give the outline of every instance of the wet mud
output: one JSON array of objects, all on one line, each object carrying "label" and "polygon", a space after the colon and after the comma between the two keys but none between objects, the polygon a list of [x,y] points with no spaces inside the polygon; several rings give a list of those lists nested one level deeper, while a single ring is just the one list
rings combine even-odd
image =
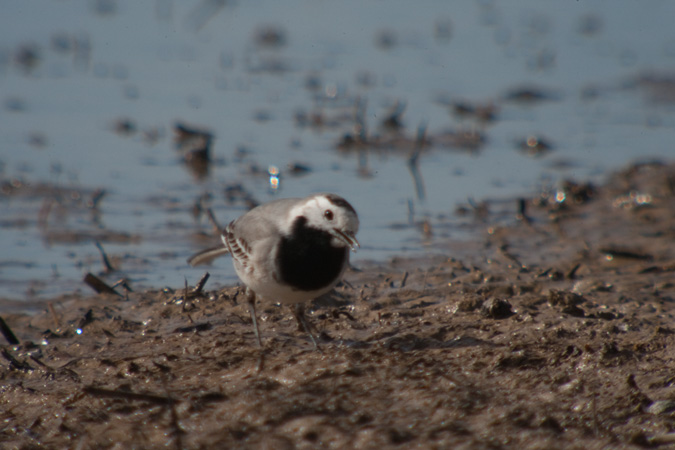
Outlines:
[{"label": "wet mud", "polygon": [[47,302],[43,311],[2,313],[6,325],[0,357],[0,443],[3,448],[455,448],[669,448],[675,444],[675,399],[673,388],[675,284],[675,165],[652,163],[633,166],[615,175],[603,186],[573,183],[520,202],[517,219],[505,226],[492,224],[490,214],[476,214],[476,226],[486,231],[474,242],[448,242],[446,255],[412,259],[396,258],[386,263],[358,264],[332,294],[316,300],[307,314],[319,337],[321,352],[315,351],[307,335],[298,329],[291,310],[270,304],[258,305],[264,349],[257,347],[242,291],[236,286],[217,291],[184,287],[178,279],[174,289],[86,297],[65,295]]}]

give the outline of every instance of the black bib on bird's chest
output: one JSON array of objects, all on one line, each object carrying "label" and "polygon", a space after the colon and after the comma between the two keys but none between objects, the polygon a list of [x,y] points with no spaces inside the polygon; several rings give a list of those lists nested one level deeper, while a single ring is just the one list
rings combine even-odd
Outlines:
[{"label": "black bib on bird's chest", "polygon": [[321,289],[331,284],[340,274],[344,263],[348,255],[348,249],[344,247],[335,247],[331,245],[332,236],[326,231],[307,226],[307,218],[300,216],[294,221],[290,235],[281,238],[277,255],[277,265],[281,282],[299,290],[310,291]]}]

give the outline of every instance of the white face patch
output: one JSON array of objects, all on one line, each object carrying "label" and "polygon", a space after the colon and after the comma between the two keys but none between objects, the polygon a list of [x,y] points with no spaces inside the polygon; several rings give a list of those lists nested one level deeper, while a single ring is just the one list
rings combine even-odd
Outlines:
[{"label": "white face patch", "polygon": [[354,235],[358,232],[359,224],[359,220],[351,206],[345,207],[340,205],[341,201],[349,205],[345,200],[332,194],[327,194],[340,200],[334,204],[326,194],[318,194],[305,199],[289,211],[289,222],[292,223],[294,218],[300,216],[304,216],[307,220],[307,224],[311,227],[328,231],[339,230],[344,233]]}]

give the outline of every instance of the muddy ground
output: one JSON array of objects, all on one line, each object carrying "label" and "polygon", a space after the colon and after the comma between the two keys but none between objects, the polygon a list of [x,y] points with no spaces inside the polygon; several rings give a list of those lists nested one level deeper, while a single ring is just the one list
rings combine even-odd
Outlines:
[{"label": "muddy ground", "polygon": [[605,186],[575,185],[528,200],[522,218],[507,227],[492,227],[489,219],[475,219],[486,234],[477,242],[448,244],[447,256],[359,265],[333,295],[315,301],[308,318],[321,333],[320,353],[314,350],[306,334],[298,330],[290,310],[273,305],[259,305],[264,351],[257,349],[247,309],[237,287],[187,296],[180,285],[171,290],[78,298],[63,295],[41,313],[2,315],[22,344],[1,346],[0,365],[0,447],[5,448],[381,448],[608,448],[675,447],[675,322],[675,165],[643,164],[616,174]]}]

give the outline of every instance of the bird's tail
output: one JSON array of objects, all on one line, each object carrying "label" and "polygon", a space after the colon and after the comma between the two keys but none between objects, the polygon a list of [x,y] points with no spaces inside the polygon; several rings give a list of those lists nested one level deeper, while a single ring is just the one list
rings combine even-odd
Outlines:
[{"label": "bird's tail", "polygon": [[219,247],[210,248],[199,252],[191,256],[187,261],[191,266],[194,266],[211,263],[215,258],[222,256],[229,253],[229,251],[226,247],[222,246],[217,246]]}]

